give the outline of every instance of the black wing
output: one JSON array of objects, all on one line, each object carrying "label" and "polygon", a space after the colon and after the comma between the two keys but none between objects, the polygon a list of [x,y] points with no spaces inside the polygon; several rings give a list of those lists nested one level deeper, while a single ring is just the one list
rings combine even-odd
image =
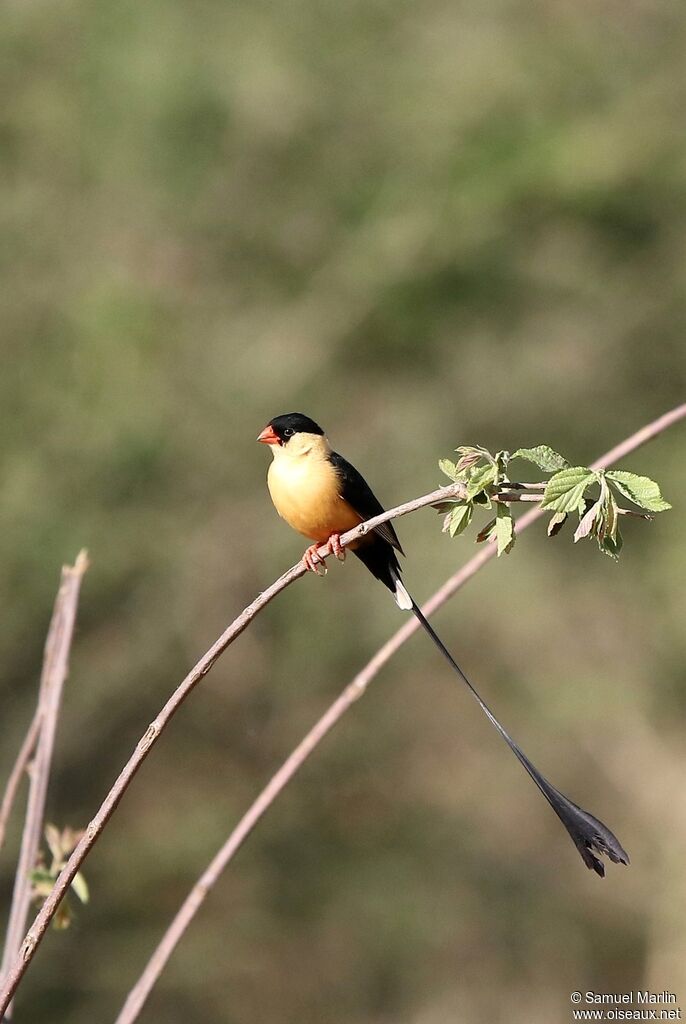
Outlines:
[{"label": "black wing", "polygon": [[[361,474],[344,458],[336,452],[330,452],[329,460],[336,470],[341,488],[340,495],[365,521],[382,513],[384,509]],[[393,525],[390,521],[376,527],[374,532],[394,548],[404,554]]]}]

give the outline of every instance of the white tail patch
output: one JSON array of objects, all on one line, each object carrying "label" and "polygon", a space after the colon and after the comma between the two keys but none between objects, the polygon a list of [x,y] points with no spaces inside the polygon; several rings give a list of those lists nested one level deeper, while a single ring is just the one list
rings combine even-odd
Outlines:
[{"label": "white tail patch", "polygon": [[394,596],[396,603],[401,610],[411,610],[413,606],[412,598],[400,579],[396,579]]}]

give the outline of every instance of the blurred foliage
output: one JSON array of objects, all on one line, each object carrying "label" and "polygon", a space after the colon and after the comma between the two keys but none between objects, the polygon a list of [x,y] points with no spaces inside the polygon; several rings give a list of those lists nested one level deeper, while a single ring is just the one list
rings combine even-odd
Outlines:
[{"label": "blurred foliage", "polygon": [[[39,852],[37,865],[31,874],[32,896],[36,910],[40,908],[50,894],[58,877],[81,838],[84,832],[76,832],[68,827],[60,831],[55,825],[48,823],[44,830],[45,839],[50,855],[50,860],[44,851]],[[82,873],[78,871],[72,880],[70,890],[57,908],[51,924],[58,930],[64,930],[72,925],[75,911],[75,901],[72,897],[72,892],[82,904],[89,903],[89,891],[87,883]]]},{"label": "blurred foliage", "polygon": [[[8,770],[35,701],[42,646],[60,566],[85,545],[90,552],[49,800],[49,819],[83,827],[169,690],[247,601],[301,554],[302,542],[276,519],[264,488],[265,454],[253,441],[270,416],[298,408],[316,417],[388,504],[423,493],[438,484],[437,457],[475,439],[495,450],[548,441],[580,466],[683,398],[686,358],[684,7],[669,0],[444,2],[263,3],[8,0],[0,36],[0,265],[2,477],[0,684],[3,730],[0,773]],[[526,533],[517,557],[490,566],[437,617],[438,627],[504,721],[554,783],[608,822],[632,853],[632,867],[592,878],[505,750],[420,638],[386,670],[263,822],[190,930],[141,1021],[245,1022],[566,1022],[571,989],[670,988],[686,1002],[684,735],[683,440],[678,429],[653,444],[648,465],[677,511],[650,524],[628,523],[631,542],[621,564]],[[322,580],[306,578],[271,606],[206,678],[146,764],[86,866],[92,898],[67,933],[47,939],[22,987],[17,1013],[34,1024],[110,1021],[180,900],[252,797],[314,719],[399,622],[393,602],[351,561]],[[431,512],[401,523],[409,587],[422,599],[472,550],[444,543]],[[9,899],[17,821],[0,864],[2,905]],[[640,451],[629,468],[647,472]]]}]

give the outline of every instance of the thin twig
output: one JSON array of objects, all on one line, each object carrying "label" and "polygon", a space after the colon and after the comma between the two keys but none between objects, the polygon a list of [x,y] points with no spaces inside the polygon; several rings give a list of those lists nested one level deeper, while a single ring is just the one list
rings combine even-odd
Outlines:
[{"label": "thin twig", "polygon": [[617,514],[624,515],[649,521],[654,520],[655,516],[652,514],[619,507],[616,510]]},{"label": "thin twig", "polygon": [[8,823],[21,779],[28,766],[31,757],[34,751],[36,742],[39,733],[41,717],[38,705],[12,769],[9,776],[0,808],[0,850],[3,847]]},{"label": "thin twig", "polygon": [[[420,628],[417,620],[413,618],[407,621],[380,649],[327,710],[269,781],[243,816],[187,896],[154,952],[140,977],[129,994],[114,1024],[133,1024],[177,945],[210,891],[236,853],[274,801],[312,753],[355,701],[361,697],[369,683],[397,651]],[[641,430],[593,463],[593,469],[604,468],[637,448],[686,416],[686,404],[668,413]],[[470,580],[496,553],[496,545],[489,545],[471,559],[438,590],[423,607],[424,614],[429,617]],[[540,508],[529,511],[517,521],[516,529],[519,534],[544,514]]]},{"label": "thin twig", "polygon": [[507,481],[503,486],[516,490],[544,490],[547,485],[547,481],[537,482],[527,482]]},{"label": "thin twig", "polygon": [[[81,582],[88,565],[87,554],[83,551],[78,554],[74,567],[63,566],[60,586],[55,602],[45,647],[37,716],[39,720],[35,756],[29,771],[30,779],[29,795],[3,956],[2,977],[19,953],[31,899],[31,873],[36,863],[44,825],[44,814],[63,685],[68,672],[68,664]],[[11,1018],[11,1008],[4,1008],[7,1018]]]},{"label": "thin twig", "polygon": [[516,493],[504,492],[498,492],[490,497],[494,501],[503,503],[518,502],[542,502],[543,498],[543,494],[531,494],[515,492]]},{"label": "thin twig", "polygon": [[[4,976],[0,993],[0,1015],[5,1010],[28,967],[60,903],[80,868],[137,772],[173,716],[194,688],[209,671],[220,656],[270,601],[307,571],[304,563],[301,559],[261,594],[241,613],[197,663],[173,693],[158,715],[148,727],[75,848],[27,933],[11,968]],[[400,505],[364,522],[340,538],[343,546],[371,531],[376,525],[438,502],[463,497],[466,489],[462,483],[454,483]],[[323,545],[318,551],[323,560],[331,553]]]}]

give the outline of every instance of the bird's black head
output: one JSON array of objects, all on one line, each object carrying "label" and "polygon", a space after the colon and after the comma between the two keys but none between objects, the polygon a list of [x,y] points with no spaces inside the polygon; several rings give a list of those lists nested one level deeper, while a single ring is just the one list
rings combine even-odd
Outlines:
[{"label": "bird's black head", "polygon": [[300,433],[308,433],[323,436],[324,432],[319,425],[306,415],[299,413],[289,413],[274,418],[260,434],[258,440],[268,444],[286,444],[293,435]]}]

